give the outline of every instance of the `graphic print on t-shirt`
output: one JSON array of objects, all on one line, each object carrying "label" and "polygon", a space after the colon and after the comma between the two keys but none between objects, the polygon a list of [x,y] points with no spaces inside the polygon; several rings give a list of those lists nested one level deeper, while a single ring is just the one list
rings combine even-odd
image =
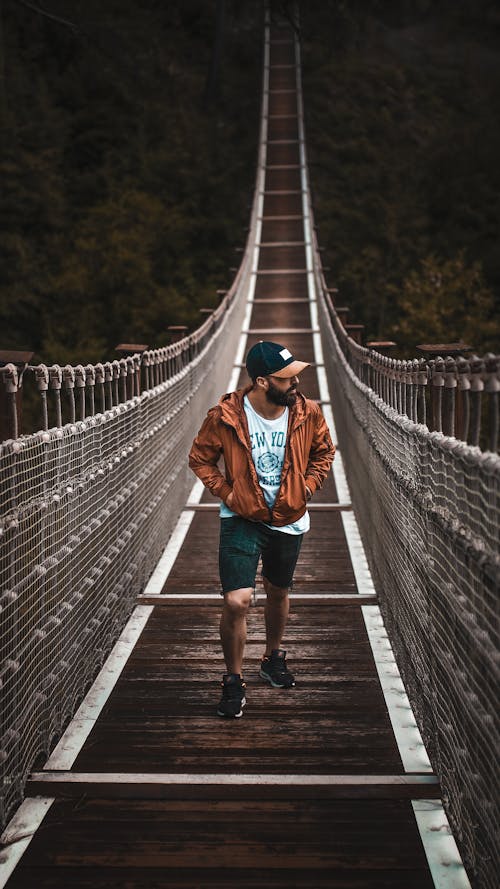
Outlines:
[{"label": "graphic print on t-shirt", "polygon": [[288,422],[288,407],[279,418],[272,420],[267,420],[255,412],[248,402],[248,408],[245,399],[245,403],[252,453],[252,457],[261,487],[268,506],[273,506],[280,485],[282,469],[284,460]]}]

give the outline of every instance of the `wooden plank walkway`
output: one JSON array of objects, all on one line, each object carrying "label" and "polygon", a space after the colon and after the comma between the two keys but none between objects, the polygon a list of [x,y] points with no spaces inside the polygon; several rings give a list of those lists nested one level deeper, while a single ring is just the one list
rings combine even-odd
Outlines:
[{"label": "wooden plank walkway", "polygon": [[[158,595],[141,600],[157,603],[88,736],[81,718],[82,744],[73,760],[50,759],[44,771],[34,774],[27,793],[55,800],[7,883],[8,889],[87,887],[162,887],[306,887],[427,889],[434,886],[411,800],[437,798],[438,783],[426,767],[411,774],[396,741],[367,628],[366,601],[357,579],[333,473],[311,507],[311,531],[305,538],[299,559],[285,644],[298,686],[290,691],[274,690],[257,678],[259,662],[264,649],[263,597],[260,585],[250,617],[245,667],[249,701],[241,720],[222,720],[215,715],[223,664],[218,635],[220,599],[217,566],[218,515],[207,492],[191,510],[189,530]],[[320,391],[307,280],[302,205],[293,40],[281,28],[272,28],[267,159],[276,169],[264,194],[261,259],[255,281],[255,302],[249,329],[269,329],[299,357],[316,363],[301,377],[301,389],[308,396],[329,401]],[[246,348],[263,337],[249,333]],[[280,328],[309,331],[279,335]],[[247,381],[242,369],[239,384]]]}]

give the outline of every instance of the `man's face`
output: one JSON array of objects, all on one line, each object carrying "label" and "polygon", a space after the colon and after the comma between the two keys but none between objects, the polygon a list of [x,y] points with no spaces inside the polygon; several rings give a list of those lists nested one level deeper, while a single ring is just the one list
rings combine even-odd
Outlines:
[{"label": "man's face", "polygon": [[266,378],[268,383],[268,387],[266,391],[266,397],[269,402],[276,405],[292,407],[295,402],[297,397],[296,392],[299,380],[297,376],[287,377],[277,377],[269,374]]}]

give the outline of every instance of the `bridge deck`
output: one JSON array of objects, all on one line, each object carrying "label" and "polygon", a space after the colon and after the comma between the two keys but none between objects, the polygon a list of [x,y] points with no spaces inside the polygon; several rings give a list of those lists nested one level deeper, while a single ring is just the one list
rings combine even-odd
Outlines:
[{"label": "bridge deck", "polygon": [[[298,686],[290,691],[273,690],[258,680],[258,666],[264,644],[261,588],[250,616],[246,663],[248,702],[242,720],[221,720],[215,714],[223,665],[218,638],[219,606],[217,564],[218,515],[208,494],[184,513],[193,520],[165,582],[150,615],[115,686],[71,766],[50,759],[44,772],[35,775],[27,792],[56,799],[7,884],[8,889],[24,887],[200,887],[204,886],[279,887],[416,887],[434,887],[411,800],[435,798],[438,788],[429,774],[411,776],[405,768],[392,727],[365,619],[374,597],[363,598],[353,567],[334,474],[312,505],[312,531],[306,536],[298,565],[290,618],[285,643]],[[294,67],[294,42],[283,42],[283,31],[274,28],[271,49],[268,163],[272,166],[263,199],[260,263],[249,330],[274,330],[272,337],[316,365],[306,273]],[[321,398],[316,366],[303,373],[301,389],[311,397]],[[264,335],[249,332],[248,347]]]}]

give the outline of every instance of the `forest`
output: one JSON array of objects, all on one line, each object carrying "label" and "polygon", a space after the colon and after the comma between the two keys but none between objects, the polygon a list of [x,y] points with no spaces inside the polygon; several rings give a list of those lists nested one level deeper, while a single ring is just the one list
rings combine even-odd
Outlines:
[{"label": "forest", "polygon": [[35,359],[62,364],[115,358],[114,347],[122,341],[162,345],[169,343],[168,325],[199,326],[201,308],[217,305],[217,289],[228,287],[239,258],[234,249],[244,244],[255,171],[260,100],[262,16],[257,4],[226,4],[221,68],[210,76],[216,26],[215,3],[204,0],[125,0],[46,0],[42,14],[36,4],[4,0],[2,30],[5,63],[2,92],[3,140],[0,175],[4,184],[1,212],[0,348],[35,350]]},{"label": "forest", "polygon": [[395,340],[400,357],[411,357],[418,343],[464,342],[477,352],[500,351],[500,113],[500,10],[491,0],[455,3],[442,0],[406,0],[394,5],[375,0],[323,3],[314,1],[302,4],[303,74],[310,169],[317,226],[330,285],[339,288],[340,304],[350,306],[349,320],[365,324],[367,338]]},{"label": "forest", "polygon": [[[64,364],[112,358],[118,341],[143,342],[155,347],[169,342],[168,325],[184,324],[193,330],[200,322],[200,309],[216,305],[218,290],[229,286],[245,237],[255,172],[261,75],[263,4],[225,0],[121,0],[46,0],[43,6],[23,0],[3,0],[0,13],[0,112],[2,118],[0,236],[0,349],[33,349],[36,360]],[[500,253],[498,248],[500,205],[500,14],[490,0],[460,3],[403,0],[395,10],[378,0],[299,3],[308,150],[315,214],[329,285],[337,287],[341,304],[350,306],[350,320],[365,324],[366,338],[394,338],[401,355],[411,356],[419,342],[467,341],[476,352],[499,351]]]}]

